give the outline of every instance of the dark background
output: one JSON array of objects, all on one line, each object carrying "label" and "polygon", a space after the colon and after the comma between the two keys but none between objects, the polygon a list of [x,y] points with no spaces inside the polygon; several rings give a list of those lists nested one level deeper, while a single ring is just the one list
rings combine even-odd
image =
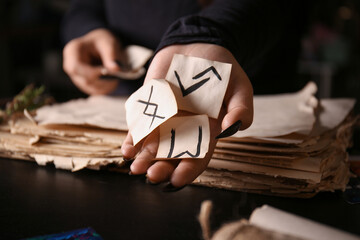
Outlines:
[{"label": "dark background", "polygon": [[57,101],[64,101],[74,97],[86,96],[80,93],[71,82],[62,69],[62,51],[63,45],[60,39],[60,29],[62,18],[65,13],[70,1],[68,0],[0,0],[0,72],[1,76],[0,87],[0,98],[10,98],[23,89],[27,84],[34,83],[37,85],[45,85],[48,92],[55,97]]},{"label": "dark background", "polygon": [[[63,46],[60,40],[59,31],[62,18],[69,4],[69,0],[1,0],[0,5],[0,98],[11,97],[22,89],[25,85],[33,82],[46,85],[49,92],[59,101],[63,101],[80,94],[75,88],[62,70],[62,50]],[[299,58],[298,71],[298,78],[315,81],[319,87],[318,97],[354,97],[359,99],[360,93],[360,2],[356,0],[331,0],[327,1],[313,1],[310,13],[305,13],[309,18],[302,42],[302,52]],[[358,105],[356,109],[360,113]]]}]

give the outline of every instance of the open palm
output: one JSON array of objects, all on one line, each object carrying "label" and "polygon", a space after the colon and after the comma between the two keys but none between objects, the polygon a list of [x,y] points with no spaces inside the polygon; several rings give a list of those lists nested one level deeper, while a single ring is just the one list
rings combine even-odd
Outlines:
[{"label": "open palm", "polygon": [[125,159],[135,159],[131,166],[131,170],[132,174],[147,174],[148,179],[154,183],[166,181],[170,181],[174,187],[180,187],[190,183],[205,170],[212,156],[216,143],[216,136],[223,130],[228,128],[240,119],[242,123],[240,129],[245,129],[251,125],[253,117],[253,93],[252,86],[246,74],[231,53],[226,49],[217,45],[202,43],[193,43],[195,44],[177,45],[172,45],[164,48],[156,54],[150,66],[144,82],[154,79],[165,79],[166,75],[174,54],[180,54],[207,59],[209,60],[223,62],[232,64],[232,68],[228,87],[218,119],[210,119],[210,142],[209,151],[203,159],[154,160],[156,155],[159,143],[159,131],[156,129],[141,142],[134,147],[130,133],[126,138],[122,147],[122,152]]}]

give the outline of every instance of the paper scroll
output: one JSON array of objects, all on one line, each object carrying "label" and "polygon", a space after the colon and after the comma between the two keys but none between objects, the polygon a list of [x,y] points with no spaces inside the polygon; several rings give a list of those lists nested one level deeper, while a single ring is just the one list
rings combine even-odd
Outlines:
[{"label": "paper scroll", "polygon": [[359,237],[343,231],[322,224],[278,209],[265,205],[260,208],[255,209],[250,218],[250,223],[262,228],[274,231],[279,233],[288,234],[294,236],[299,237],[310,240],[336,240],[340,239],[345,240],[358,240]]}]

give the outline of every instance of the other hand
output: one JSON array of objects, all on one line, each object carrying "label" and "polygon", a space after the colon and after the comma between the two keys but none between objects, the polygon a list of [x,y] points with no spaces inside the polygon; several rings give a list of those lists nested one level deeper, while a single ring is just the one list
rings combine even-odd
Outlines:
[{"label": "other hand", "polygon": [[84,92],[90,95],[98,95],[107,94],[115,90],[118,84],[118,80],[103,80],[99,79],[104,72],[104,71],[109,73],[121,70],[115,60],[122,60],[121,48],[119,40],[107,29],[96,29],[83,36],[72,40],[66,45],[63,51],[63,68],[77,87]]}]

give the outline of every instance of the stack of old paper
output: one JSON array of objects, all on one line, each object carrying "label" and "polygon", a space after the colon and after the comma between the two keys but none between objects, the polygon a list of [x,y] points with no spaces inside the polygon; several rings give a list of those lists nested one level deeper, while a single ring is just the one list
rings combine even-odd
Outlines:
[{"label": "stack of old paper", "polygon": [[113,164],[121,167],[123,163],[122,155],[120,149],[122,143],[127,133],[127,128],[124,116],[124,108],[125,98],[115,98],[99,96],[94,96],[87,99],[74,100],[66,103],[50,106],[46,106],[38,110],[35,119],[26,112],[26,117],[15,119],[10,121],[9,125],[3,125],[0,129],[0,154],[3,156],[30,160],[34,160],[40,165],[44,165],[48,163],[52,163],[58,168],[75,171],[85,168],[99,169],[102,166]]},{"label": "stack of old paper", "polygon": [[317,87],[314,83],[309,83],[303,90],[297,93],[267,96],[258,96],[254,98],[254,123],[248,130],[238,132],[235,136],[219,141],[212,159],[207,170],[196,180],[196,184],[208,186],[267,194],[300,197],[310,197],[320,191],[331,191],[339,189],[344,190],[350,176],[347,160],[348,156],[346,149],[350,144],[352,127],[357,118],[350,114],[356,101],[352,99],[325,99],[318,101],[314,96]]},{"label": "stack of old paper", "polygon": [[[309,83],[304,89],[296,93],[266,96],[255,96],[254,101],[254,123],[249,129],[239,132],[234,136],[219,141],[206,171],[194,181],[194,184],[240,191],[300,197],[312,196],[320,191],[343,190],[350,177],[346,149],[350,143],[352,127],[356,120],[351,114],[355,101],[351,99],[325,99],[318,101],[314,96],[316,89],[315,83]],[[86,99],[80,99],[61,104],[43,107],[37,110],[35,117],[27,113],[27,117],[15,119],[8,125],[0,126],[0,155],[20,159],[34,160],[41,165],[52,163],[58,168],[67,169],[74,171],[84,168],[98,169],[109,164],[121,168],[124,164],[120,148],[128,130],[125,115],[125,98],[102,96],[93,96]]]}]

